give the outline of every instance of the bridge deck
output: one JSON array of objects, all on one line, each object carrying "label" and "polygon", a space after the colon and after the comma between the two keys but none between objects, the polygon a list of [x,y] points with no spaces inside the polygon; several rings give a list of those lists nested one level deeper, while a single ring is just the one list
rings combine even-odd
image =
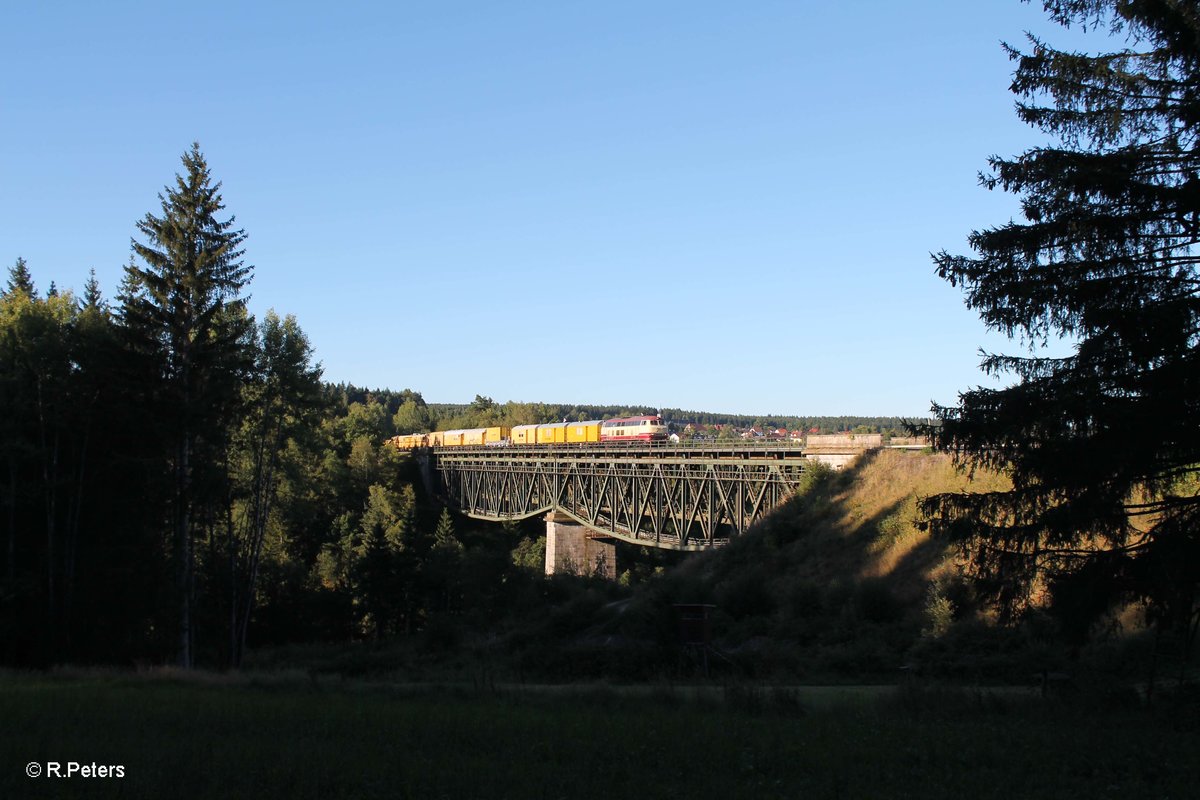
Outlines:
[{"label": "bridge deck", "polygon": [[545,455],[567,456],[596,455],[630,458],[653,457],[693,458],[698,457],[729,458],[803,458],[806,450],[802,445],[787,443],[717,443],[677,444],[636,442],[630,442],[536,445],[500,445],[440,447],[431,449],[436,456],[460,454],[502,454],[517,457]]}]

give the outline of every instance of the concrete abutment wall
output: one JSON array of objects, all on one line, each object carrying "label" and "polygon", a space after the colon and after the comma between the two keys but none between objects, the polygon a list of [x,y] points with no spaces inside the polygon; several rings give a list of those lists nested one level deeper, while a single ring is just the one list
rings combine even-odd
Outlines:
[{"label": "concrete abutment wall", "polygon": [[617,562],[615,540],[590,529],[567,516],[557,512],[552,512],[546,516],[546,546],[545,575],[561,574],[592,575],[615,580],[617,573]]}]

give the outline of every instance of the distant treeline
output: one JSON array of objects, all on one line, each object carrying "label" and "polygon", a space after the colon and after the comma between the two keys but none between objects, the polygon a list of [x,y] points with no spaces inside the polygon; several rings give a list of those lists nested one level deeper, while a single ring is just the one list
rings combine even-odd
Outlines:
[{"label": "distant treeline", "polygon": [[[491,424],[507,425],[589,420],[660,413],[676,430],[690,424],[695,426],[799,430],[820,433],[854,432],[905,433],[907,423],[930,423],[929,418],[909,418],[894,416],[855,416],[741,415],[639,405],[605,405],[507,402],[499,403],[479,394],[471,404],[426,403],[419,393],[411,390],[371,389],[342,383],[329,386],[329,391],[348,403],[377,403],[393,417],[406,402],[426,410],[425,420],[430,430],[475,427]],[[422,432],[397,429],[397,433]]]},{"label": "distant treeline", "polygon": [[923,418],[906,418],[894,416],[804,416],[782,415],[758,416],[714,413],[667,408],[659,410],[663,417],[679,425],[730,426],[737,428],[746,428],[799,430],[824,434],[849,431],[867,433],[887,433],[904,434],[906,423],[923,423],[929,421]]}]

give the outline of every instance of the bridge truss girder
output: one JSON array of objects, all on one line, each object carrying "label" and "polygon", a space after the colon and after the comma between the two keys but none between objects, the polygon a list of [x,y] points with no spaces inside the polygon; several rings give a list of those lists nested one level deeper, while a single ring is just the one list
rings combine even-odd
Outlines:
[{"label": "bridge truss girder", "polygon": [[612,455],[601,450],[548,452],[543,449],[479,448],[435,451],[434,456],[444,497],[472,517],[496,521],[525,518],[553,511],[563,513],[596,532],[633,543],[677,550],[699,550],[718,546],[746,530],[795,492],[806,464],[799,452],[718,454],[642,452],[626,449]]}]

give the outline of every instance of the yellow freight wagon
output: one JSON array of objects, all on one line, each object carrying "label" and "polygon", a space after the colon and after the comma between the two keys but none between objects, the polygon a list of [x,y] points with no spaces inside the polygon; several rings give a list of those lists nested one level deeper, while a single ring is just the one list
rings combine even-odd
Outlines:
[{"label": "yellow freight wagon", "polygon": [[465,446],[480,446],[484,444],[484,437],[487,429],[479,428],[481,429],[471,429],[462,431],[462,444]]},{"label": "yellow freight wagon", "polygon": [[463,445],[464,430],[453,430],[451,431],[446,431],[442,433],[442,446],[448,447],[459,446]]},{"label": "yellow freight wagon", "polygon": [[420,435],[408,434],[393,437],[387,441],[398,449],[407,450],[415,449],[420,446]]},{"label": "yellow freight wagon", "polygon": [[499,444],[509,439],[511,432],[509,428],[501,426],[487,427],[484,434],[484,444]]},{"label": "yellow freight wagon", "polygon": [[537,425],[533,424],[523,425],[514,426],[511,430],[511,435],[513,444],[535,444],[537,440],[536,435]]},{"label": "yellow freight wagon", "polygon": [[428,436],[429,447],[441,447],[444,443],[444,432],[439,431],[435,432],[431,432]]},{"label": "yellow freight wagon", "polygon": [[565,441],[568,443],[577,443],[600,442],[600,433],[601,421],[586,421],[584,422],[577,422],[567,423],[566,428],[566,436]]},{"label": "yellow freight wagon", "polygon": [[566,443],[566,431],[567,423],[553,423],[538,426],[536,433],[538,444],[545,444]]}]

